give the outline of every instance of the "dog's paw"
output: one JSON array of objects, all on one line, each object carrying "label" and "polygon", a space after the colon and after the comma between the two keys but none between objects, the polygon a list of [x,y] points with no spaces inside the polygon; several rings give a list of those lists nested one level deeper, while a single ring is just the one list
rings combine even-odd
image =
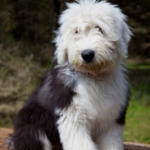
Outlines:
[{"label": "dog's paw", "polygon": [[123,146],[111,145],[113,146],[110,146],[104,149],[105,150],[124,150]]}]

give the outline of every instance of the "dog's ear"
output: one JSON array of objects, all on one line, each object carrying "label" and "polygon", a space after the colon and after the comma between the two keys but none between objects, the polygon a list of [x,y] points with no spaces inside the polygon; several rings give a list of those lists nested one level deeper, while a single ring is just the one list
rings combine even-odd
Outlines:
[{"label": "dog's ear", "polygon": [[63,41],[62,34],[58,32],[56,32],[57,36],[54,41],[55,45],[56,43],[55,59],[56,59],[58,64],[64,64],[67,60],[67,51],[64,45],[66,43]]},{"label": "dog's ear", "polygon": [[125,51],[125,59],[127,57],[128,51],[128,45],[130,41],[132,33],[130,30],[130,29],[126,22],[126,19],[124,19],[121,24],[122,24],[121,29],[121,37],[122,39],[121,44],[123,45],[121,45],[123,48],[124,53]]},{"label": "dog's ear", "polygon": [[122,24],[121,35],[122,33],[122,38],[126,45],[128,45],[129,42],[131,38],[132,33],[131,32],[128,25],[127,25],[125,21],[123,21]]},{"label": "dog's ear", "polygon": [[122,52],[122,57],[125,58],[127,57],[128,53],[128,45],[130,41],[132,34],[131,30],[130,32],[130,27],[128,26],[126,22],[127,18],[126,16],[122,14],[122,16],[123,16],[121,21],[120,24],[121,25],[120,28],[120,34],[121,32],[120,38],[121,36],[120,41],[120,45],[122,50],[121,54]]},{"label": "dog's ear", "polygon": [[122,58],[126,58],[128,55],[128,45],[130,41],[132,34],[131,30],[130,32],[130,27],[128,26],[126,22],[127,20],[127,16],[123,14],[119,8],[116,8],[116,14],[114,14],[115,18],[116,29],[119,37],[119,42],[120,40],[119,45],[120,53],[122,57]]}]

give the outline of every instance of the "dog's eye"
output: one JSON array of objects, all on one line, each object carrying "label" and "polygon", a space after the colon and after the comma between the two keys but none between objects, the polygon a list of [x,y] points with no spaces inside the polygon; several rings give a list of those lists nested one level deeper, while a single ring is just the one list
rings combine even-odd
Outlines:
[{"label": "dog's eye", "polygon": [[75,34],[78,34],[80,32],[77,30],[76,29]]},{"label": "dog's eye", "polygon": [[94,27],[97,28],[99,32],[101,32],[103,35],[103,30],[98,26]]}]

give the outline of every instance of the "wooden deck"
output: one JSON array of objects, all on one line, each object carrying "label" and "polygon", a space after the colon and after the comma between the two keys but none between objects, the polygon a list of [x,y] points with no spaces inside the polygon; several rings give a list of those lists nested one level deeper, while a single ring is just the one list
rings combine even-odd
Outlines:
[{"label": "wooden deck", "polygon": [[8,134],[14,133],[13,132],[13,130],[11,129],[4,128],[0,128],[0,150],[8,150],[7,144],[7,140]]},{"label": "wooden deck", "polygon": [[[0,128],[0,150],[9,150],[6,143],[7,143],[7,138],[9,134],[13,133],[13,130],[11,129],[4,128]],[[150,145],[148,144],[144,144],[134,143],[124,142],[124,144],[125,150],[150,150]]]}]

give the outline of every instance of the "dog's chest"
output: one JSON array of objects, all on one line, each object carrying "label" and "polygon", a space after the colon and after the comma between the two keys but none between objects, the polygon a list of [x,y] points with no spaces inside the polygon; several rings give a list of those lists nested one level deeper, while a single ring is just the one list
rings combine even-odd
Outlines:
[{"label": "dog's chest", "polygon": [[77,110],[80,117],[79,118],[85,119],[85,122],[89,123],[88,121],[104,123],[112,122],[113,121],[118,117],[120,110],[120,109],[124,102],[124,94],[123,90],[120,85],[117,85],[114,81],[96,80],[91,80],[84,78],[85,79],[82,78],[78,83],[75,90],[77,93],[77,94],[73,99],[73,106],[76,107],[76,112]]}]

